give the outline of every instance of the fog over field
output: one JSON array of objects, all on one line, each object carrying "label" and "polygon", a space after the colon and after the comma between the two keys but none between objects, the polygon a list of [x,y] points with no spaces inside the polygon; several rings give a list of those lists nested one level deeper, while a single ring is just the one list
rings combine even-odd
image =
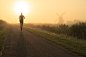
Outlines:
[{"label": "fog over field", "polygon": [[[81,56],[86,57],[86,0],[0,0],[0,57],[21,57],[19,56],[26,57],[83,57]],[[24,18],[24,22],[23,20]]]},{"label": "fog over field", "polygon": [[[55,23],[53,24],[62,23],[69,23],[67,24],[74,22],[79,21],[77,20],[82,21],[86,21],[86,0],[0,0],[0,19],[6,20],[7,22],[12,23],[19,23],[19,19],[18,21],[19,15],[20,13],[15,9],[17,9],[16,7],[17,3],[22,1],[27,3],[27,5],[24,5],[22,8],[23,9],[24,9],[24,10],[23,10],[24,14],[26,18],[24,22],[27,23]],[[28,10],[27,11],[28,12],[25,12],[24,11],[26,11],[26,8]],[[27,6],[27,8],[26,7],[25,9],[23,8]]]}]

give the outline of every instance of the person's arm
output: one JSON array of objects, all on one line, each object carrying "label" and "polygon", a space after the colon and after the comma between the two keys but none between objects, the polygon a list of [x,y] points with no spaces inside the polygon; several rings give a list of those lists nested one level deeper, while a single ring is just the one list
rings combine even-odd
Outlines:
[{"label": "person's arm", "polygon": [[25,15],[24,18],[25,20]]}]

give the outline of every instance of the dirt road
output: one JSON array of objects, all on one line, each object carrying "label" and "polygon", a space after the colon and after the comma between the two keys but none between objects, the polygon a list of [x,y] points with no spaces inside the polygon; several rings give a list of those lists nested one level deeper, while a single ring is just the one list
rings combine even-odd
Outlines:
[{"label": "dirt road", "polygon": [[70,52],[63,48],[58,46],[59,45],[56,45],[38,36],[23,29],[22,33],[20,30],[20,27],[14,25],[10,25],[9,34],[8,32],[7,38],[5,43],[3,53],[2,51],[2,56],[0,57],[80,57],[75,54],[71,52]]}]

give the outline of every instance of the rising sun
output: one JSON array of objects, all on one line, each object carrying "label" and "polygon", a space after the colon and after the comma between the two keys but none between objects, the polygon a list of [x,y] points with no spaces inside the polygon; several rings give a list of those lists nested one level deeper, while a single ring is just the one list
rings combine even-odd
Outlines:
[{"label": "rising sun", "polygon": [[15,7],[15,11],[19,14],[22,12],[24,14],[26,14],[28,11],[29,10],[28,3],[24,1],[20,1],[16,3]]}]

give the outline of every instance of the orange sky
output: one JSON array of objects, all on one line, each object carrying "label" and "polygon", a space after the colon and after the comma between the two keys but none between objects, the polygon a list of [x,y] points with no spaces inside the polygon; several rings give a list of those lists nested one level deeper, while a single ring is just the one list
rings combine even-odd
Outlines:
[{"label": "orange sky", "polygon": [[19,14],[16,12],[15,7],[16,3],[19,1],[24,1],[28,3],[29,8],[26,14],[25,13],[26,20],[25,18],[25,22],[30,23],[55,23],[55,20],[59,17],[56,15],[56,11],[60,16],[64,11],[65,13],[63,16],[63,20],[64,18],[65,22],[69,20],[69,21],[73,21],[75,19],[81,20],[85,20],[86,18],[86,0],[0,0],[0,19],[6,20],[7,21],[11,23],[18,23]]}]

